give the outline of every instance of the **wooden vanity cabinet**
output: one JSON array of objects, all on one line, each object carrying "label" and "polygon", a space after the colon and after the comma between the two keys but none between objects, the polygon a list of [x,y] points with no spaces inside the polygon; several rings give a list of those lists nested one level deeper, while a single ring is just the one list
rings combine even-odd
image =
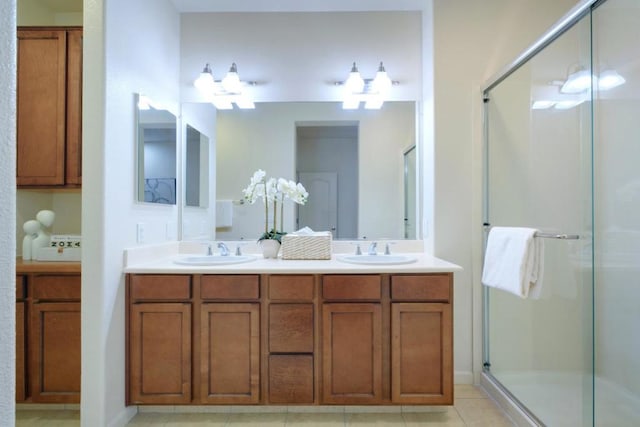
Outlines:
[{"label": "wooden vanity cabinet", "polygon": [[161,275],[131,274],[127,276],[128,380],[127,404],[340,404],[408,404],[453,405],[452,293],[454,276],[450,273],[434,274],[313,274]]},{"label": "wooden vanity cabinet", "polygon": [[260,397],[260,328],[259,275],[202,275],[200,279],[200,360],[200,403],[229,404],[252,404],[259,403]]},{"label": "wooden vanity cabinet", "polygon": [[268,403],[279,404],[314,404],[316,395],[315,390],[316,384],[314,380],[316,367],[315,358],[316,336],[313,332],[316,328],[315,279],[314,275],[269,275],[268,280],[268,295],[266,299],[268,306],[268,360],[268,390],[267,395]]},{"label": "wooden vanity cabinet", "polygon": [[129,275],[128,297],[129,301],[129,335],[128,339],[129,373],[128,377],[130,394],[128,399],[131,403],[168,404],[191,403],[192,395],[191,353],[192,337],[192,294],[191,277],[183,275]]},{"label": "wooden vanity cabinet", "polygon": [[452,276],[447,274],[434,274],[430,275],[391,275],[391,398],[393,403],[410,404],[453,404],[453,386],[452,299],[453,295]]},{"label": "wooden vanity cabinet", "polygon": [[25,276],[17,274],[16,279],[16,388],[15,392],[16,402],[21,402],[25,401],[27,395],[26,384],[26,368],[27,364],[26,357],[26,340],[25,329],[26,316],[25,318],[26,295]]},{"label": "wooden vanity cabinet", "polygon": [[17,173],[17,185],[26,187],[41,186],[59,186],[78,187],[81,183],[81,167],[82,55],[82,29],[78,27],[19,27],[17,34]]},{"label": "wooden vanity cabinet", "polygon": [[81,359],[81,320],[80,309],[81,279],[79,274],[73,275],[35,274],[28,277],[32,303],[30,317],[29,341],[30,363],[30,387],[32,403],[80,403]]},{"label": "wooden vanity cabinet", "polygon": [[382,311],[381,299],[382,295],[382,281],[380,275],[324,275],[322,279],[322,294],[324,302],[322,306],[322,339],[323,387],[322,402],[330,404],[376,404],[382,401],[383,350]]}]

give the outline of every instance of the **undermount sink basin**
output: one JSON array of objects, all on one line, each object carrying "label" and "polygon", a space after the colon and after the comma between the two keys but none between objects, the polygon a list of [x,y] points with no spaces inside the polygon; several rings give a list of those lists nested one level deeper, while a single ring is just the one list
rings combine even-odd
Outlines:
[{"label": "undermount sink basin", "polygon": [[337,257],[337,260],[348,263],[372,265],[383,265],[406,264],[415,262],[418,258],[406,255],[344,255]]},{"label": "undermount sink basin", "polygon": [[236,264],[248,262],[255,260],[257,257],[250,255],[230,255],[226,256],[218,255],[194,255],[190,256],[187,256],[174,260],[174,263],[183,265],[206,266]]}]

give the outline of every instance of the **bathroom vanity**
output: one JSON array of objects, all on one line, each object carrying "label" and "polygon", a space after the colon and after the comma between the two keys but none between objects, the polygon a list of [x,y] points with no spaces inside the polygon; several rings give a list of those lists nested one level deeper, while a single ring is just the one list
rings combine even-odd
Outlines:
[{"label": "bathroom vanity", "polygon": [[359,265],[340,262],[335,259],[323,261],[267,260],[261,258],[249,263],[208,267],[177,265],[169,259],[126,266],[127,332],[127,404],[207,405],[212,404],[311,405],[453,405],[453,368],[452,329],[453,273],[457,266],[423,254],[416,254],[417,262],[403,265]]}]

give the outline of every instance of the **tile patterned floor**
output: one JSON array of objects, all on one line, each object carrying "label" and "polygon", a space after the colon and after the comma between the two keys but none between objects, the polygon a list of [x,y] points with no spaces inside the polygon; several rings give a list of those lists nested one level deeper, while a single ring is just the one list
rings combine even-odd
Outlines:
[{"label": "tile patterned floor", "polygon": [[[360,426],[393,427],[508,427],[516,426],[511,420],[480,388],[470,385],[456,385],[454,406],[427,412],[417,412],[422,408],[392,408],[393,412],[375,412],[375,407],[358,407],[362,412],[313,413],[305,412],[261,413],[253,412],[203,413],[189,413],[165,412],[139,412],[128,425],[134,427],[160,426],[165,427],[242,427],[246,426],[275,427],[337,427]],[[79,412],[71,410],[33,410],[20,408],[16,414],[16,427],[80,427]]]}]

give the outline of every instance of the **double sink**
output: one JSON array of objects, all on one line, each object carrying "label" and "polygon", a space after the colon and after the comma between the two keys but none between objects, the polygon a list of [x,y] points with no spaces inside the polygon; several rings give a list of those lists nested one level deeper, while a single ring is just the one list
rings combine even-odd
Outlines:
[{"label": "double sink", "polygon": [[[187,256],[182,256],[174,260],[174,263],[182,265],[201,266],[214,266],[245,263],[252,262],[260,257],[253,255],[189,255]],[[417,257],[401,254],[389,254],[381,255],[366,254],[364,255],[340,255],[336,256],[336,260],[347,263],[366,265],[389,265],[408,264],[417,261]]]}]

